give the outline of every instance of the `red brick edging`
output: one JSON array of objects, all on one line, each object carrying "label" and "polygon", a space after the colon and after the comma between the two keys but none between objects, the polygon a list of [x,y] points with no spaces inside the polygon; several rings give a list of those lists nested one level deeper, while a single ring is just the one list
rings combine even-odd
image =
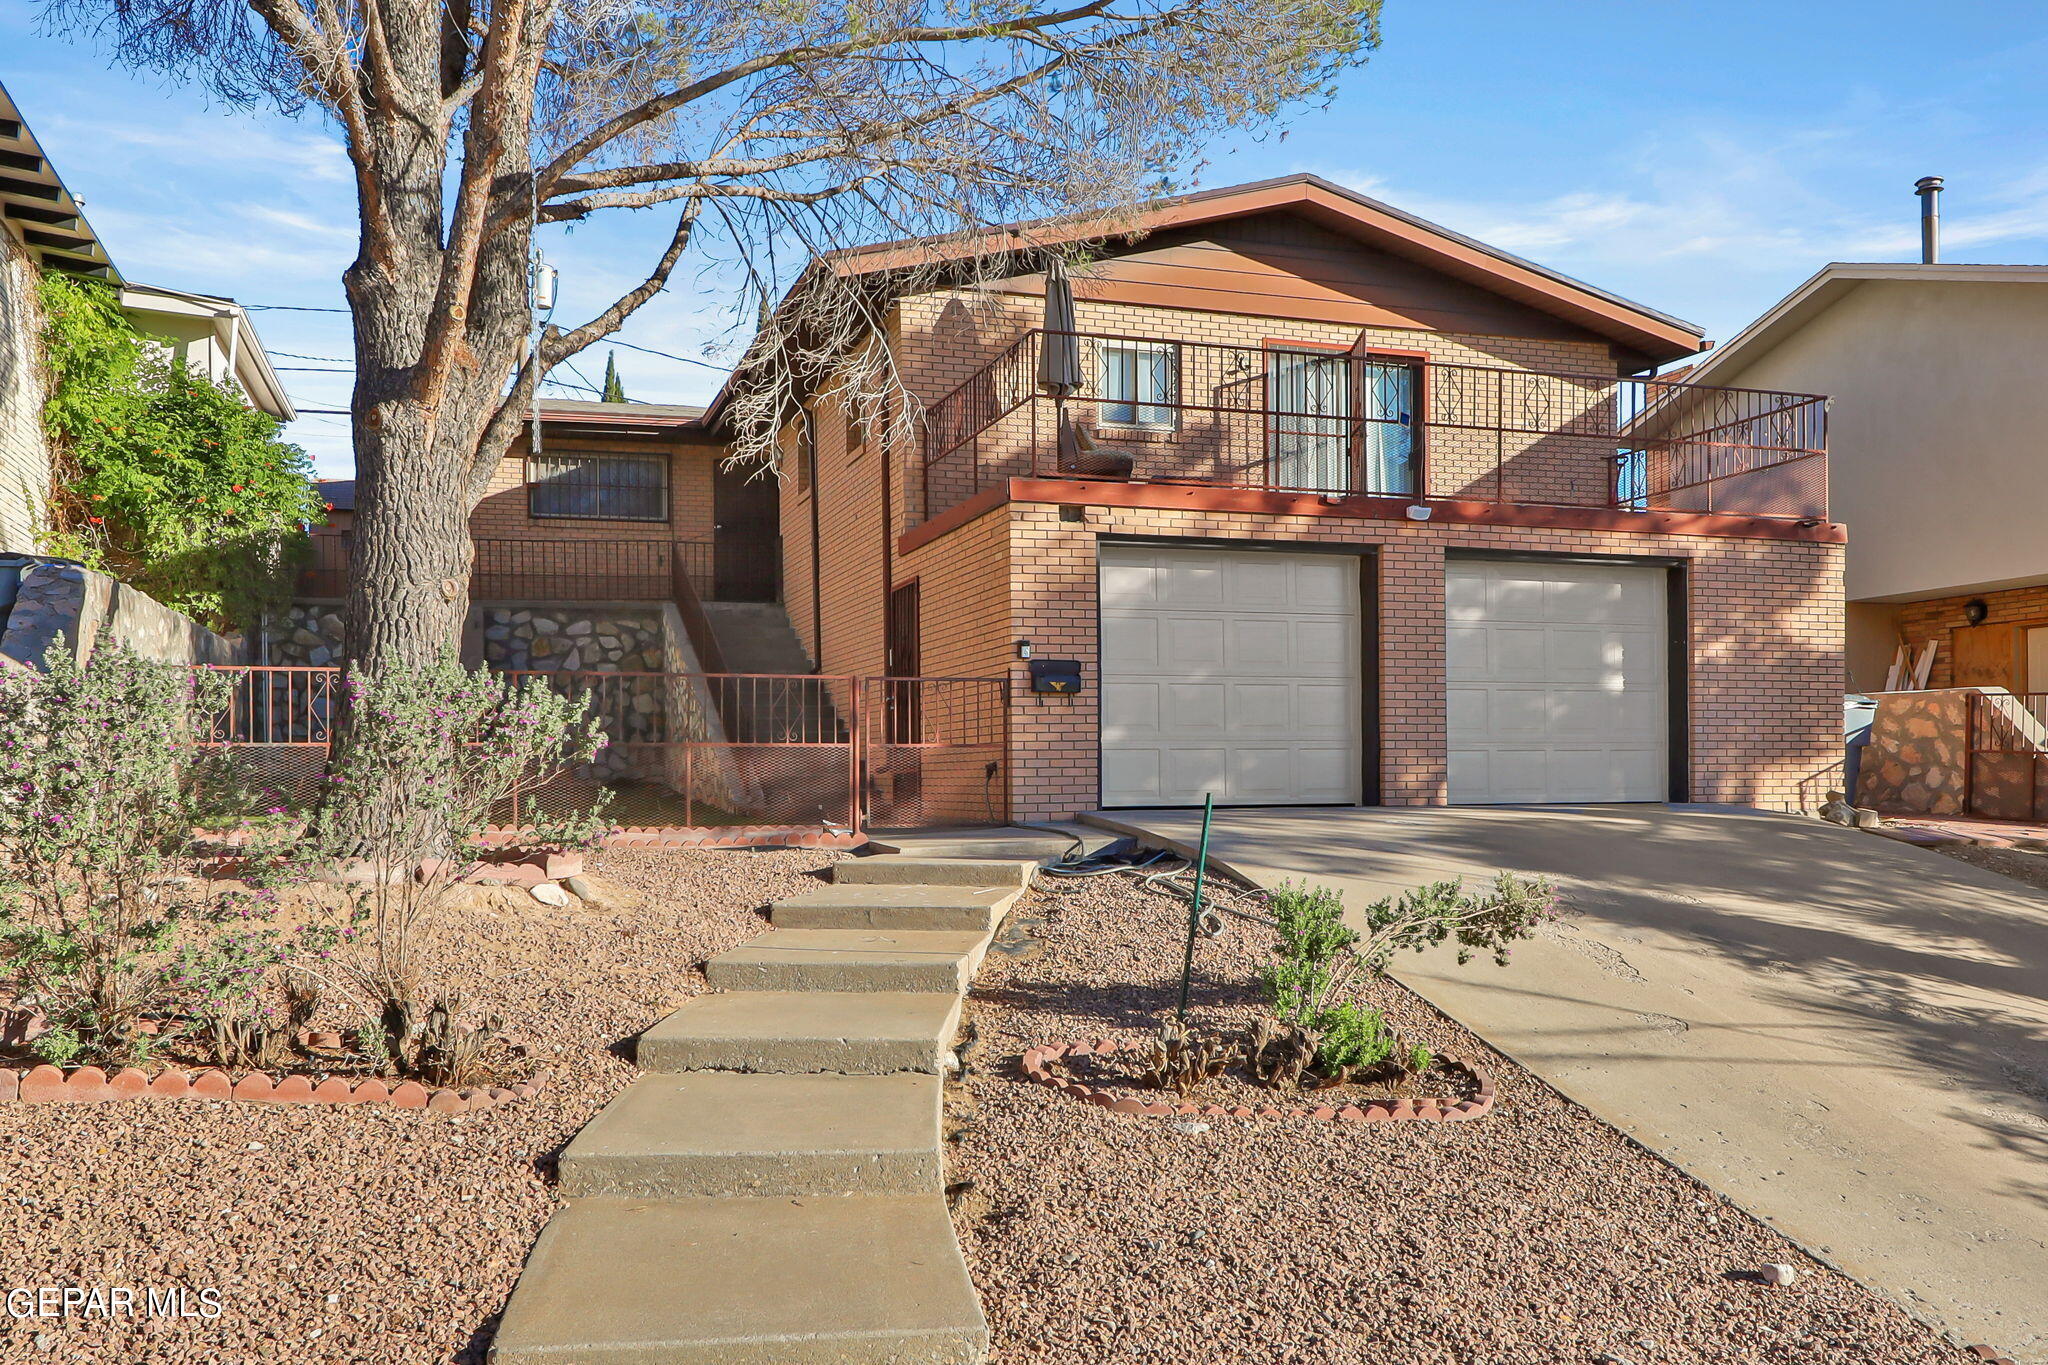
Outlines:
[{"label": "red brick edging", "polygon": [[441,1088],[430,1090],[413,1080],[392,1085],[379,1078],[361,1079],[352,1085],[345,1077],[330,1077],[316,1083],[308,1076],[292,1074],[276,1078],[256,1071],[234,1081],[219,1069],[162,1072],[153,1077],[135,1068],[124,1068],[110,1076],[99,1067],[85,1066],[66,1072],[52,1065],[39,1065],[28,1069],[0,1068],[0,1101],[31,1103],[88,1103],[141,1098],[193,1098],[261,1103],[335,1105],[378,1104],[443,1113],[471,1112],[538,1095],[546,1081],[545,1073],[510,1087]]},{"label": "red brick edging", "polygon": [[1466,1070],[1477,1081],[1478,1095],[1472,1100],[1457,1101],[1438,1097],[1400,1098],[1388,1103],[1374,1102],[1362,1108],[1356,1105],[1304,1107],[1198,1105],[1191,1103],[1148,1102],[1089,1087],[1053,1073],[1045,1063],[1072,1056],[1110,1054],[1119,1050],[1136,1051],[1144,1042],[1101,1039],[1067,1044],[1039,1044],[1024,1051],[1021,1066],[1027,1078],[1080,1101],[1096,1104],[1116,1113],[1156,1117],[1186,1115],[1273,1118],[1309,1118],[1347,1122],[1378,1122],[1412,1120],[1443,1122],[1477,1119],[1491,1112],[1497,1096],[1491,1074],[1467,1059],[1447,1057],[1441,1060]]}]

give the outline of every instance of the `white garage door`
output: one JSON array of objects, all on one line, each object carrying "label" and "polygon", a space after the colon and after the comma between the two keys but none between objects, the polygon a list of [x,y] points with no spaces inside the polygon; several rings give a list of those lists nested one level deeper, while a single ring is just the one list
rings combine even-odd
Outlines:
[{"label": "white garage door", "polygon": [[1344,804],[1358,801],[1360,785],[1359,568],[1352,556],[1104,545],[1100,553],[1102,801],[1111,806],[1189,805],[1213,791],[1218,801],[1246,804]]},{"label": "white garage door", "polygon": [[1661,568],[1453,560],[1447,577],[1449,799],[1454,803],[1663,801],[1668,798],[1666,569]]}]

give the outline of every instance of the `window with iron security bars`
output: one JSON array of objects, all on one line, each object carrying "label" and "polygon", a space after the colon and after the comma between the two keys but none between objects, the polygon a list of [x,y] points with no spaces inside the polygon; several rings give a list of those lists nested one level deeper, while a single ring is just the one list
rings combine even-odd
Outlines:
[{"label": "window with iron security bars", "polygon": [[567,452],[530,457],[527,464],[530,515],[536,518],[664,521],[668,519],[668,462],[664,458]]}]

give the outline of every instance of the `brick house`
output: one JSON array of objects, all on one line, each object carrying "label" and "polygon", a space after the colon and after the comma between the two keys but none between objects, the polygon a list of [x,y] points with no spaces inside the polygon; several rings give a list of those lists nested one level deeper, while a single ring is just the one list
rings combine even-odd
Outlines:
[{"label": "brick house", "polygon": [[[1654,369],[1700,350],[1698,329],[1317,179],[1297,176],[1158,202],[1112,237],[1088,221],[1020,225],[1015,240],[1079,251],[1069,393],[1040,384],[1046,285],[1038,254],[986,292],[943,289],[895,297],[888,339],[922,409],[921,442],[889,448],[824,396],[788,440],[796,455],[780,494],[784,603],[797,636],[821,673],[1010,677],[1008,793],[1013,819],[1052,819],[1095,807],[1228,803],[1391,804],[1695,800],[1787,807],[1840,756],[1843,527],[1827,519],[1823,402],[1806,396],[1658,382]],[[830,268],[887,280],[905,245],[838,253]]]}]

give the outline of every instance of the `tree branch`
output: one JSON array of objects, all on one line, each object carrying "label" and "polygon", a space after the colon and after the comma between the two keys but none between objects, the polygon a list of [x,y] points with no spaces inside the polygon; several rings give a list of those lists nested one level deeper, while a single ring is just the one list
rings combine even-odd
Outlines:
[{"label": "tree branch", "polygon": [[868,37],[836,43],[801,46],[751,58],[620,113],[571,143],[537,175],[538,194],[544,199],[554,193],[554,185],[584,159],[630,131],[735,82],[766,71],[807,62],[829,60],[897,45],[930,45],[1018,36],[1106,13],[1112,0],[1089,0],[1083,5],[1005,22],[944,26],[910,26],[882,31]]}]

